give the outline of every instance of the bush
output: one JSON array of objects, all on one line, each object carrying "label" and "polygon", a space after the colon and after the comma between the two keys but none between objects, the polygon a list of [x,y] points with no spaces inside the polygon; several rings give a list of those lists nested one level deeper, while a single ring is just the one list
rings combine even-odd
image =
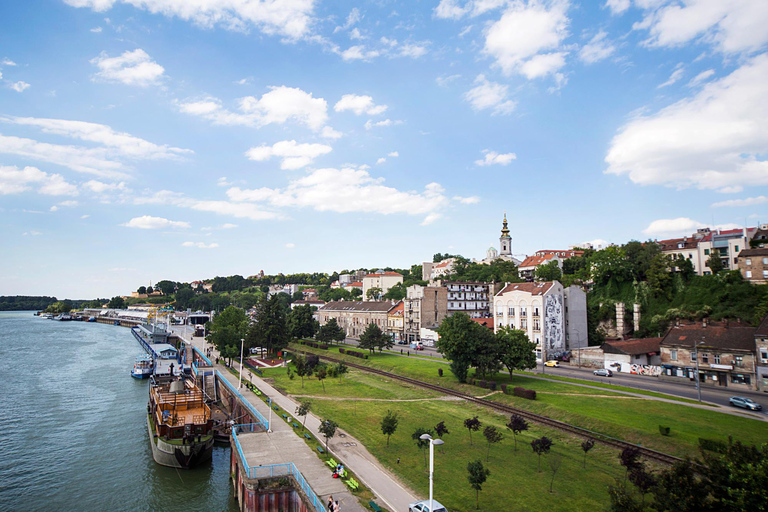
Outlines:
[{"label": "bush", "polygon": [[659,425],[659,430],[661,435],[665,436],[669,436],[670,434],[670,427],[666,427]]},{"label": "bush", "polygon": [[494,381],[490,381],[486,384],[488,384],[488,388],[493,391],[495,391],[497,386],[497,383]]},{"label": "bush", "polygon": [[507,388],[508,388],[507,384],[501,384],[500,386],[502,391],[504,394],[508,394]]},{"label": "bush", "polygon": [[532,400],[536,400],[536,393],[534,390],[530,390],[520,387],[515,387],[513,390],[514,397],[515,396]]},{"label": "bush", "polygon": [[726,442],[702,438],[699,438],[699,445],[702,450],[705,450],[718,453],[725,453],[728,446]]},{"label": "bush", "polygon": [[364,359],[368,359],[368,355],[362,352],[341,348],[339,348],[339,353],[349,355],[360,358]]},{"label": "bush", "polygon": [[468,378],[467,381],[467,383],[471,385],[475,385],[475,381],[476,382],[474,378]]},{"label": "bush", "polygon": [[327,350],[330,348],[327,344],[320,344],[315,342],[307,341],[301,341],[300,343],[303,345],[309,346],[320,349]]},{"label": "bush", "polygon": [[438,374],[441,378],[443,375],[443,370],[444,369],[440,368],[438,370]]}]

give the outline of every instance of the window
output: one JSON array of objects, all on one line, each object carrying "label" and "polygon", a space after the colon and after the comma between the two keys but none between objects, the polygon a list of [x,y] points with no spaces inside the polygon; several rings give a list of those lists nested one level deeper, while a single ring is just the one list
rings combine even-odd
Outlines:
[{"label": "window", "polygon": [[745,264],[747,265],[751,265],[752,264],[751,259],[752,258],[748,258],[745,260]]},{"label": "window", "polygon": [[746,278],[748,279],[752,278],[752,272],[749,270],[748,270],[744,273],[746,274]]},{"label": "window", "polygon": [[512,317],[514,316],[515,312],[515,308],[513,306],[509,306],[508,311],[509,316]]},{"label": "window", "polygon": [[714,364],[721,364],[721,359],[719,354],[715,354],[714,357]]},{"label": "window", "polygon": [[739,247],[737,244],[735,247],[735,251],[733,252],[738,253],[739,251]]},{"label": "window", "polygon": [[768,270],[763,270],[763,277],[764,279],[768,279]]},{"label": "window", "polygon": [[768,349],[761,349],[760,355],[761,357],[761,363],[764,364],[768,364]]},{"label": "window", "polygon": [[704,253],[705,255],[709,255],[710,254],[710,250],[708,249],[704,249]]},{"label": "window", "polygon": [[678,357],[678,353],[677,350],[673,349],[671,350],[670,351],[670,359],[673,361],[677,361]]},{"label": "window", "polygon": [[497,304],[496,309],[496,315],[498,316],[502,316],[503,314],[503,307],[501,304]]},{"label": "window", "polygon": [[524,317],[523,317],[520,322],[520,329],[523,330],[527,330],[527,319]]},{"label": "window", "polygon": [[538,317],[539,315],[539,309],[538,307],[534,307],[533,310],[533,316]]},{"label": "window", "polygon": [[743,361],[743,356],[737,355],[738,356],[734,356],[734,365],[739,367],[743,367],[744,366]]},{"label": "window", "polygon": [[520,309],[520,316],[522,317],[526,317],[527,315],[527,309],[525,306],[521,306]]},{"label": "window", "polygon": [[732,374],[731,377],[731,382],[735,384],[742,384],[749,385],[751,384],[751,380],[749,375],[737,374]]},{"label": "window", "polygon": [[763,265],[768,265],[768,258],[762,258]]},{"label": "window", "polygon": [[709,354],[705,353],[702,353],[702,363],[707,364],[709,363]]},{"label": "window", "polygon": [[538,319],[534,319],[533,328],[534,331],[540,331],[540,320]]}]

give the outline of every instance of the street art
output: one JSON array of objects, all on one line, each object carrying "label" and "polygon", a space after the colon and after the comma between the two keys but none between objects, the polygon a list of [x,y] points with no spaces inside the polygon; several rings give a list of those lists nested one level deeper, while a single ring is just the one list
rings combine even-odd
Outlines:
[{"label": "street art", "polygon": [[662,374],[663,368],[660,366],[623,363],[614,361],[606,366],[606,368],[611,369],[618,372],[649,376],[658,376]]},{"label": "street art", "polygon": [[563,328],[563,303],[561,295],[549,295],[545,297],[545,345],[547,352],[565,351],[565,340]]}]

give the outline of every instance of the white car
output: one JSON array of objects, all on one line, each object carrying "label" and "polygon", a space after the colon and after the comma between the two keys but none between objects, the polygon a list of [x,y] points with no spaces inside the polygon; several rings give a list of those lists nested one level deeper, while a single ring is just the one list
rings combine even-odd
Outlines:
[{"label": "white car", "polygon": [[430,500],[424,500],[416,502],[409,504],[409,512],[447,512],[446,508],[437,501],[433,500],[434,509],[430,510]]}]

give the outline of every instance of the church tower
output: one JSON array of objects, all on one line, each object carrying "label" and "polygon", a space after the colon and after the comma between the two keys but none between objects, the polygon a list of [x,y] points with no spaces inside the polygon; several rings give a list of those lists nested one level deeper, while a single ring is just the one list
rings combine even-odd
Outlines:
[{"label": "church tower", "polygon": [[501,231],[500,244],[500,250],[499,255],[502,257],[506,256],[511,257],[512,255],[512,240],[510,236],[507,222],[506,213],[504,215],[503,226]]}]

